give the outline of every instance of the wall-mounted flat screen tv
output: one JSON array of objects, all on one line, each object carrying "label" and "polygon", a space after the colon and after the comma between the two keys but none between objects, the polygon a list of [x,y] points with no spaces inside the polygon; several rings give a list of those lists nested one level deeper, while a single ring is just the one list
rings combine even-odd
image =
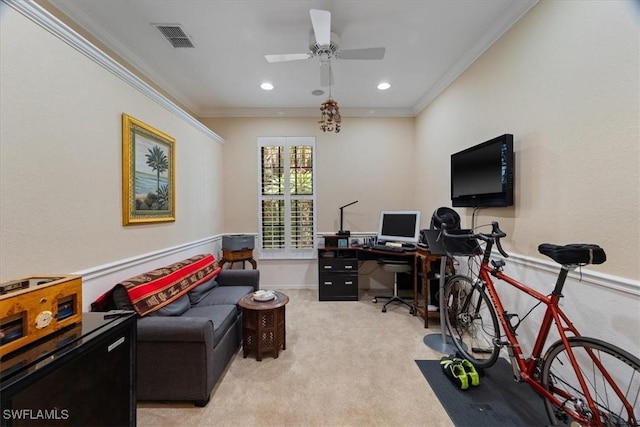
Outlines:
[{"label": "wall-mounted flat screen tv", "polygon": [[503,207],[512,206],[514,201],[513,194],[514,157],[513,146],[513,134],[505,134],[451,155],[451,193],[452,207]]}]

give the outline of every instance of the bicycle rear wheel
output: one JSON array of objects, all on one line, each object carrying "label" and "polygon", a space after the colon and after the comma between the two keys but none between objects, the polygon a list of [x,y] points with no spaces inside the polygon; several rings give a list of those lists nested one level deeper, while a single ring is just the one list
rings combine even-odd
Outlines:
[{"label": "bicycle rear wheel", "polygon": [[457,275],[450,278],[445,285],[444,292],[444,298],[446,313],[445,320],[447,328],[459,353],[479,368],[486,368],[491,366],[496,362],[500,350],[496,343],[499,336],[499,324],[495,310],[486,294],[482,288],[474,284],[470,278],[462,275]]},{"label": "bicycle rear wheel", "polygon": [[[627,426],[638,426],[638,417],[640,417],[640,359],[613,345],[600,340],[584,337],[568,337],[571,349],[576,358],[579,369],[585,379],[588,390],[597,408],[597,413],[593,414],[587,404],[585,393],[578,382],[575,371],[568,357],[567,350],[561,341],[552,344],[544,356],[541,371],[541,384],[563,403],[557,406],[545,399],[547,413],[552,424],[570,424],[574,421],[581,425]],[[566,414],[563,407],[581,414],[585,419],[575,419]],[[619,393],[614,390],[617,386]],[[599,368],[597,361],[601,364]]]}]

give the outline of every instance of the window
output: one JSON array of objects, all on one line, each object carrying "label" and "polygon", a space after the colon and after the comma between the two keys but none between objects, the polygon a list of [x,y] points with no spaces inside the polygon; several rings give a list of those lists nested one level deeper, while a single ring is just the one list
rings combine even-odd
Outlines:
[{"label": "window", "polygon": [[260,188],[259,195],[259,237],[261,258],[313,258],[315,254],[315,155],[315,137],[264,137],[258,139]]}]

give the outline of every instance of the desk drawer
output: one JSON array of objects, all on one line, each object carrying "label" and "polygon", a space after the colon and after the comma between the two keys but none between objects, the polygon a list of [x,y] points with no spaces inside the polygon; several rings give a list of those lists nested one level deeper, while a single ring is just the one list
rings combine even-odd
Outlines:
[{"label": "desk drawer", "polygon": [[319,273],[319,300],[358,300],[358,274],[337,274]]},{"label": "desk drawer", "polygon": [[356,258],[319,258],[319,274],[334,272],[352,272],[357,273],[358,263]]}]

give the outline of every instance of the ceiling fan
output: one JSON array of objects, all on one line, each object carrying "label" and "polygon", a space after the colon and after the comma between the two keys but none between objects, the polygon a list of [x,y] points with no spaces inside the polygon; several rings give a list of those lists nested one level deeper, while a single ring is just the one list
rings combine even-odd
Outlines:
[{"label": "ceiling fan", "polygon": [[330,86],[333,82],[333,77],[330,62],[332,58],[351,60],[379,60],[384,58],[385,52],[385,47],[339,50],[339,39],[337,35],[331,31],[331,16],[330,11],[311,9],[310,14],[313,30],[309,40],[309,52],[303,53],[265,55],[266,60],[271,63],[298,60],[302,60],[317,57],[320,59],[320,78],[322,86]]}]

